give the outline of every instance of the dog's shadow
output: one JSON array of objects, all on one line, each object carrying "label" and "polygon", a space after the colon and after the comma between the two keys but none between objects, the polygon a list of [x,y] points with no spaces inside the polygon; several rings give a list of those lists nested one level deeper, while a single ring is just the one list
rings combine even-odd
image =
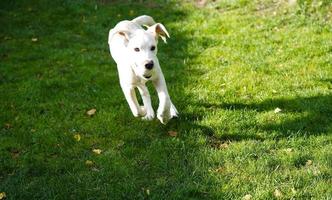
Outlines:
[{"label": "dog's shadow", "polygon": [[[276,137],[288,137],[293,136],[316,135],[325,134],[331,131],[332,127],[332,95],[328,95],[320,95],[308,97],[283,98],[273,99],[267,99],[259,103],[241,103],[241,102],[213,104],[204,102],[202,103],[196,103],[198,107],[199,105],[207,109],[219,110],[220,109],[231,111],[237,111],[241,110],[246,111],[253,111],[257,113],[257,115],[267,112],[273,112],[277,108],[281,109],[280,114],[284,115],[285,119],[280,122],[271,121],[266,123],[256,123],[251,125],[256,127],[261,131],[277,133]],[[299,117],[292,117],[295,115]],[[243,130],[244,133],[247,130]]]}]

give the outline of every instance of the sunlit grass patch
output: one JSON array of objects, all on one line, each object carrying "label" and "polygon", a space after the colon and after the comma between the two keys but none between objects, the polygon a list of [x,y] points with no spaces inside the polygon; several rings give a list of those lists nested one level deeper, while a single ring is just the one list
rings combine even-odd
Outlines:
[{"label": "sunlit grass patch", "polygon": [[[86,2],[52,1],[2,1],[0,8],[0,112],[0,194],[6,199],[273,199],[331,199],[332,85],[332,67],[331,2],[302,0],[280,1],[217,0],[197,2],[185,1],[92,1]],[[121,20],[133,18],[142,14],[148,14],[164,24],[171,36],[167,44],[160,43],[158,55],[172,99],[180,113],[179,118],[172,120],[165,126],[156,121],[143,121],[132,116],[119,85],[116,67],[109,54],[107,43],[108,30]],[[149,83],[154,109],[158,107],[158,99],[153,88]]]}]

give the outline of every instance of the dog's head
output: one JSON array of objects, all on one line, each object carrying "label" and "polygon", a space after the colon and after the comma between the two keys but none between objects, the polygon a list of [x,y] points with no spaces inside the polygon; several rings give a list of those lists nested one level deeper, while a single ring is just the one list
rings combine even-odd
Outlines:
[{"label": "dog's head", "polygon": [[158,38],[161,37],[166,44],[166,37],[170,37],[165,27],[162,24],[158,23],[146,29],[138,29],[131,32],[129,31],[120,31],[117,33],[124,37],[125,45],[127,47],[128,57],[132,63],[133,69],[136,75],[137,75],[144,79],[148,80],[154,75],[156,66],[158,63],[157,54],[157,50]]}]

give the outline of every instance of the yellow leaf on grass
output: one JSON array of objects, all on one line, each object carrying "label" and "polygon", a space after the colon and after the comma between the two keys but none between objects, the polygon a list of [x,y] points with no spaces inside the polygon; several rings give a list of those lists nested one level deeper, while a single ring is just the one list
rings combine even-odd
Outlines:
[{"label": "yellow leaf on grass", "polygon": [[279,189],[275,189],[274,193],[273,194],[276,198],[280,198],[284,195],[282,193]]},{"label": "yellow leaf on grass", "polygon": [[96,113],[96,109],[93,108],[93,109],[88,110],[86,113],[88,116],[92,116]]},{"label": "yellow leaf on grass", "polygon": [[290,153],[294,151],[292,148],[288,148],[284,150],[288,153]]},{"label": "yellow leaf on grass", "polygon": [[280,113],[282,110],[281,109],[277,107],[274,111],[274,113]]},{"label": "yellow leaf on grass", "polygon": [[307,160],[306,165],[307,166],[311,166],[313,162],[312,160]]},{"label": "yellow leaf on grass", "polygon": [[92,166],[93,165],[93,161],[89,160],[86,160],[85,163],[87,166]]},{"label": "yellow leaf on grass", "polygon": [[288,0],[288,4],[291,6],[295,6],[297,4],[297,0]]},{"label": "yellow leaf on grass", "polygon": [[75,133],[74,138],[76,141],[80,141],[81,139],[81,138],[80,134],[76,134]]},{"label": "yellow leaf on grass", "polygon": [[0,200],[7,198],[6,197],[6,193],[5,192],[1,192],[0,195]]},{"label": "yellow leaf on grass", "polygon": [[92,151],[94,152],[92,153],[99,154],[97,155],[101,154],[102,150],[100,149],[93,149]]},{"label": "yellow leaf on grass", "polygon": [[223,143],[219,145],[219,148],[224,149],[226,149],[230,146],[226,143]]},{"label": "yellow leaf on grass", "polygon": [[246,200],[251,200],[252,199],[252,195],[248,194],[247,194],[241,199]]}]

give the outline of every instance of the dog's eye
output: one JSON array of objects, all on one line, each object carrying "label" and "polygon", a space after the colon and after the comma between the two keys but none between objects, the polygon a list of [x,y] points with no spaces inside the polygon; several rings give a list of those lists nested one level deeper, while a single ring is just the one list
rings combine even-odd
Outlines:
[{"label": "dog's eye", "polygon": [[134,51],[139,52],[141,50],[138,48],[134,48]]},{"label": "dog's eye", "polygon": [[150,50],[153,51],[155,50],[155,46],[151,46]]}]

